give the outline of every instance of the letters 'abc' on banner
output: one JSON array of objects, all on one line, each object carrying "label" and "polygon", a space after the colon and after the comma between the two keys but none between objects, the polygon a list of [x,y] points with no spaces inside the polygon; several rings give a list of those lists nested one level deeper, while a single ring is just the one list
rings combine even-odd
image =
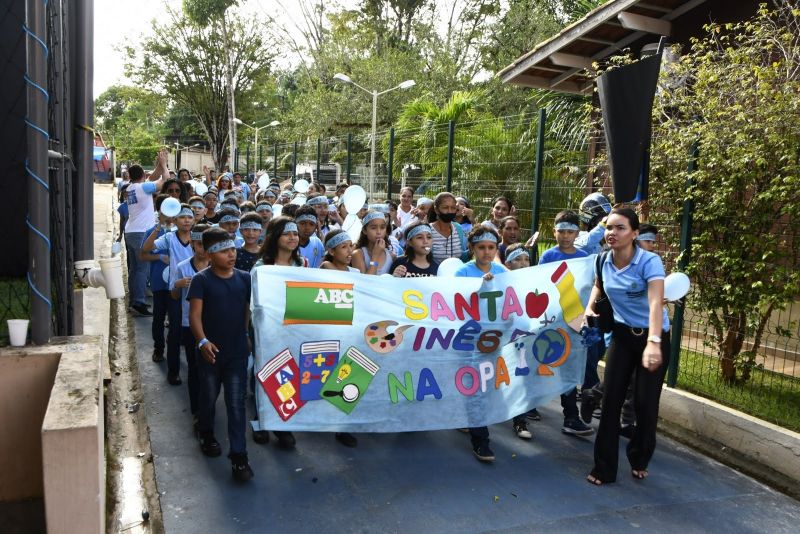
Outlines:
[{"label": "letters 'abc' on banner", "polygon": [[489,282],[478,278],[403,278],[364,275],[337,271],[268,266],[253,269],[253,321],[255,329],[255,366],[257,381],[258,426],[262,429],[327,431],[393,432],[482,426],[497,423],[545,403],[582,382],[586,350],[578,333],[593,281],[593,257],[523,269],[499,275]]}]

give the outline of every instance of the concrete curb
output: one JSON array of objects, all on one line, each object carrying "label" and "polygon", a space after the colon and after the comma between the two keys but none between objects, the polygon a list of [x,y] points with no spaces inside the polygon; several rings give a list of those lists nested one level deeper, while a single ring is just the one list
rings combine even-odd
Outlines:
[{"label": "concrete curb", "polygon": [[665,386],[662,393],[659,413],[660,417],[659,428],[662,432],[697,449],[721,462],[736,468],[796,498],[800,498],[800,434],[791,431],[690,393]]}]

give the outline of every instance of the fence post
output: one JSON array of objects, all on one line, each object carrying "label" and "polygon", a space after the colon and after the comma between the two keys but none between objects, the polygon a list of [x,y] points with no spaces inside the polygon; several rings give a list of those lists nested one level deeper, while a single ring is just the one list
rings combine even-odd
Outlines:
[{"label": "fence post", "polygon": [[318,137],[317,142],[316,165],[316,173],[314,181],[319,181],[320,170],[321,156],[321,139],[322,138]]},{"label": "fence post", "polygon": [[352,150],[352,133],[348,133],[347,140],[347,147],[346,170],[346,181],[349,185],[351,178]]},{"label": "fence post", "polygon": [[534,174],[534,180],[535,182],[532,211],[531,234],[535,233],[539,229],[540,217],[541,191],[543,176],[543,167],[545,143],[546,110],[542,108],[539,113],[539,118],[537,132],[537,149]]},{"label": "fence post", "polygon": [[291,176],[292,182],[293,183],[295,182],[296,178],[297,155],[298,146],[298,142],[296,141],[295,140],[293,147],[292,170]]},{"label": "fence post", "polygon": [[262,169],[262,150],[260,145],[256,145],[255,150],[256,152],[254,156],[255,161],[255,165],[254,165],[256,173],[259,169]]},{"label": "fence post", "polygon": [[[667,382],[668,387],[675,387],[678,375],[685,307],[685,298],[676,303],[672,323],[670,360],[668,369]],[[680,246],[680,255],[678,263],[678,270],[683,272],[688,264],[691,252],[692,231],[694,202],[690,197],[684,201],[681,227]],[[699,152],[698,143],[694,142],[691,148],[687,169],[688,175],[686,183],[687,193],[693,184],[693,177]]]},{"label": "fence post", "polygon": [[248,144],[246,148],[246,158],[245,175],[249,175],[250,155],[250,145]]},{"label": "fence post", "polygon": [[233,157],[233,165],[232,172],[238,172],[239,149],[237,146],[234,150]]},{"label": "fence post", "polygon": [[387,180],[387,200],[391,200],[392,196],[393,176],[394,152],[395,129],[391,126],[389,138],[388,157]]},{"label": "fence post", "polygon": [[450,120],[448,126],[448,142],[446,166],[446,191],[452,192],[452,171],[455,128],[455,121]]}]

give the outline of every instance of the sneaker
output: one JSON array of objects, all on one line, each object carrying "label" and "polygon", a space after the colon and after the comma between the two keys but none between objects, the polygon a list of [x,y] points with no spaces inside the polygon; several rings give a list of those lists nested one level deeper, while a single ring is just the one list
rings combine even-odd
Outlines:
[{"label": "sneaker", "polygon": [[155,349],[152,356],[152,361],[155,362],[159,363],[165,361],[165,358],[162,350]]},{"label": "sneaker", "polygon": [[340,443],[347,447],[351,447],[352,448],[356,447],[358,442],[356,437],[349,433],[335,433],[335,439]]},{"label": "sneaker", "polygon": [[289,450],[294,449],[296,441],[292,433],[288,431],[275,431],[274,433],[278,440],[278,445],[280,449]]},{"label": "sneaker", "polygon": [[252,436],[255,443],[260,444],[268,444],[270,440],[269,431],[260,430],[258,431],[253,431]]},{"label": "sneaker", "polygon": [[635,425],[622,425],[619,432],[619,435],[630,440],[633,436]]},{"label": "sneaker", "polygon": [[599,404],[596,398],[590,395],[588,391],[583,394],[580,406],[580,417],[583,422],[589,424],[592,420],[593,412],[597,409]]},{"label": "sneaker", "polygon": [[238,482],[246,482],[254,477],[254,473],[248,462],[248,458],[246,454],[235,454],[231,455],[232,477]]},{"label": "sneaker", "polygon": [[170,385],[177,386],[182,384],[182,381],[179,375],[180,374],[169,374],[168,372],[167,379],[167,380]]},{"label": "sneaker", "polygon": [[134,310],[139,316],[148,317],[152,317],[153,315],[149,308],[146,304],[142,303],[138,303],[130,306],[130,308]]},{"label": "sneaker", "polygon": [[541,420],[541,416],[537,409],[535,408],[534,408],[530,410],[525,414],[527,418],[528,419],[534,421],[539,421]]},{"label": "sneaker", "polygon": [[522,439],[528,440],[532,439],[532,433],[528,430],[526,422],[523,421],[518,423],[514,423],[513,426],[514,431],[519,438]]},{"label": "sneaker", "polygon": [[473,445],[473,452],[477,459],[482,462],[492,462],[496,459],[494,453],[489,446],[488,441]]},{"label": "sneaker", "polygon": [[211,432],[202,433],[202,431],[200,434],[199,442],[202,453],[206,456],[211,457],[218,457],[221,453],[221,448],[219,443]]},{"label": "sneaker", "polygon": [[569,434],[579,436],[588,436],[594,434],[594,429],[588,426],[578,419],[571,419],[569,420],[565,420],[562,429],[562,433]]}]

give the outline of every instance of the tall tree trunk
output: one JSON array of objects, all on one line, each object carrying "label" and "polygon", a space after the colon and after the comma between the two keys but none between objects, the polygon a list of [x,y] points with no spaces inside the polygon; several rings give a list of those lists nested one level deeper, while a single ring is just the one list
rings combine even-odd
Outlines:
[{"label": "tall tree trunk", "polygon": [[229,147],[230,147],[228,160],[231,171],[235,167],[231,160],[235,157],[237,144],[236,139],[235,106],[233,80],[230,45],[226,16],[223,12],[222,19],[222,27],[226,77],[227,93]]},{"label": "tall tree trunk", "polygon": [[746,354],[747,360],[742,372],[742,381],[745,382],[749,380],[751,376],[752,370],[755,365],[757,354],[762,341],[764,331],[774,308],[774,303],[770,303],[766,310],[761,315],[753,340],[753,344],[750,350]]},{"label": "tall tree trunk", "polygon": [[732,384],[737,381],[735,365],[735,360],[741,351],[745,338],[747,322],[745,312],[737,312],[725,318],[725,336],[721,348],[721,356],[720,363],[723,380],[727,383]]}]

